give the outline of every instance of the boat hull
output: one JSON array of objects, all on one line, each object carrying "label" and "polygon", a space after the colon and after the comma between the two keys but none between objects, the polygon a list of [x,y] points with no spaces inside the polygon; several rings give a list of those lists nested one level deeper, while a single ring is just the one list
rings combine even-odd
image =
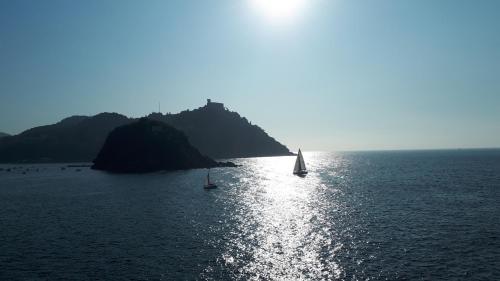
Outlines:
[{"label": "boat hull", "polygon": [[215,184],[206,184],[208,185],[204,185],[204,189],[213,189],[217,188],[217,185]]},{"label": "boat hull", "polygon": [[294,175],[303,176],[307,175],[308,173],[308,171],[296,171],[298,172],[293,172]]}]

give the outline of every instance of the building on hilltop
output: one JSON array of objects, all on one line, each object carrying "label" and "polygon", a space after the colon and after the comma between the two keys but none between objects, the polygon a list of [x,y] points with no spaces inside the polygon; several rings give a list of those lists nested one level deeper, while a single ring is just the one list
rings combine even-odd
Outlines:
[{"label": "building on hilltop", "polygon": [[224,104],[223,103],[213,102],[212,103],[211,99],[207,99],[207,103],[206,107],[209,109],[220,110],[225,110]]}]

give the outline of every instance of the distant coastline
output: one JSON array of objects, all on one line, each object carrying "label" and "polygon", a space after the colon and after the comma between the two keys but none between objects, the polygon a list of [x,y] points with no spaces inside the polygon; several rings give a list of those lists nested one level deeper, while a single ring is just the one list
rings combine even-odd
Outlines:
[{"label": "distant coastline", "polygon": [[416,152],[423,151],[421,152],[428,151],[457,151],[478,150],[500,150],[500,147],[474,147],[470,148],[427,148],[405,149],[369,149],[363,150],[365,149],[357,150],[359,149],[347,150],[337,150],[331,152]]}]

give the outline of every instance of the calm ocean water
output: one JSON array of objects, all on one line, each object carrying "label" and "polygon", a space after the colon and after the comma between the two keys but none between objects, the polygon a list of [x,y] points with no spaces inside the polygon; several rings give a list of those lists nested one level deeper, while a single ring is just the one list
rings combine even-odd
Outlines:
[{"label": "calm ocean water", "polygon": [[2,165],[0,173],[0,280],[314,280],[405,280],[500,280],[500,150],[450,150],[438,151],[320,153],[303,153],[310,172],[304,179],[291,175],[295,157],[236,159],[243,167],[212,169],[211,176],[219,185],[219,189],[206,191],[202,187],[206,170],[196,170],[135,175],[115,175],[83,168],[60,169],[63,165],[30,165],[8,172],[4,168],[20,165]]}]

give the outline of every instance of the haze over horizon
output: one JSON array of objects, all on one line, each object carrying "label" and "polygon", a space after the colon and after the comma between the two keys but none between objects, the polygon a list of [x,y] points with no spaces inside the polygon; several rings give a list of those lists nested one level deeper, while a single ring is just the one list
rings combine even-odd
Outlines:
[{"label": "haze over horizon", "polygon": [[51,124],[71,115],[92,115],[102,112],[116,112],[132,117],[140,117],[157,110],[160,101],[163,113],[199,108],[209,97],[242,115],[292,150],[348,150],[500,147],[500,21],[498,17],[500,2],[494,1],[355,1],[293,0],[294,7],[262,6],[261,0],[229,1],[91,1],[79,2],[57,1],[3,1],[0,5],[0,132],[15,134],[35,126]]}]

